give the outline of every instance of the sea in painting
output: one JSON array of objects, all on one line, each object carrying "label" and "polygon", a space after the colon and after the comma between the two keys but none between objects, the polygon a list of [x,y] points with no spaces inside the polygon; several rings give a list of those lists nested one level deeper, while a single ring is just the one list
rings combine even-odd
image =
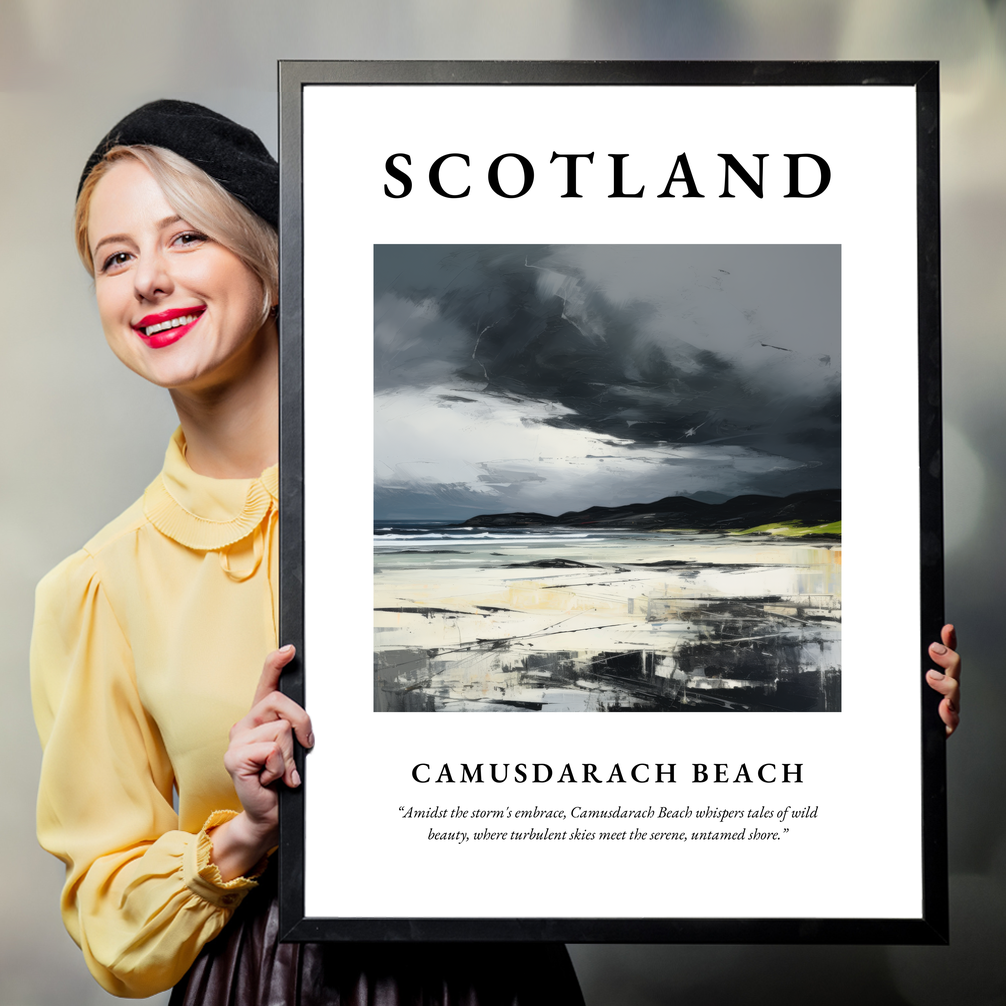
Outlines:
[{"label": "sea in painting", "polygon": [[837,711],[841,709],[841,560],[839,248],[827,246],[396,246],[375,247],[374,709],[384,712]]}]

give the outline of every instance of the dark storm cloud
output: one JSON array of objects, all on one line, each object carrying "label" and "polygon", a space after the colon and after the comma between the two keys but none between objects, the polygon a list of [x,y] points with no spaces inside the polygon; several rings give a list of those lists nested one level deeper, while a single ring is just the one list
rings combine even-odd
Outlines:
[{"label": "dark storm cloud", "polygon": [[[800,469],[756,476],[762,490],[779,493],[840,484],[839,250],[830,246],[737,246],[720,249],[665,246],[378,246],[375,250],[375,390],[453,382],[495,396],[556,402],[570,411],[539,421],[628,440],[641,447],[675,444],[738,446],[800,462]],[[774,305],[799,305],[782,328],[765,323]],[[807,275],[826,293],[808,296]]]}]

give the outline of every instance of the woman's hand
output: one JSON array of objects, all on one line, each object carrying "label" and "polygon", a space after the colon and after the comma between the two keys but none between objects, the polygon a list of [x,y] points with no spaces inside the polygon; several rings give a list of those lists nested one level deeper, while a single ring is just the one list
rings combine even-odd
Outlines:
[{"label": "woman's hand", "polygon": [[224,764],[230,774],[243,809],[242,813],[209,832],[213,848],[211,857],[225,881],[244,874],[254,867],[278,840],[278,792],[273,784],[280,780],[293,789],[301,783],[294,761],[293,734],[304,747],[313,747],[314,740],[310,718],[303,708],[278,690],[278,682],[283,669],[296,654],[293,645],[269,653],[249,713],[232,727]]},{"label": "woman's hand", "polygon": [[930,644],[929,651],[930,658],[941,667],[943,671],[932,669],[927,672],[927,683],[936,691],[944,696],[939,705],[939,714],[946,727],[946,736],[950,736],[959,725],[961,658],[956,651],[957,641],[954,625],[949,624],[944,626],[941,632],[941,643]]}]

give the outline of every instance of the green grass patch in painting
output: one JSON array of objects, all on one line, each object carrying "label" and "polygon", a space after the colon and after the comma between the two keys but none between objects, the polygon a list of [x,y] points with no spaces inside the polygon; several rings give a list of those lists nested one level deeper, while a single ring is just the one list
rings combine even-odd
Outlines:
[{"label": "green grass patch in painting", "polygon": [[836,536],[841,538],[841,521],[831,522],[831,523],[813,526],[805,526],[797,522],[790,525],[766,524],[743,530],[731,532],[738,535],[763,534],[785,537],[803,537],[813,535]]}]

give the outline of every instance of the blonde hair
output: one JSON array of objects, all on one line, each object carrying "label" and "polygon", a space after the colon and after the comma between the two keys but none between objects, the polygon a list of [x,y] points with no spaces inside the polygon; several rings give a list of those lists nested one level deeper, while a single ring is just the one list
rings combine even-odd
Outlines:
[{"label": "blonde hair", "polygon": [[275,229],[243,204],[195,164],[166,148],[144,145],[112,147],[90,172],[81,189],[76,203],[74,223],[76,248],[82,262],[93,279],[95,271],[88,239],[90,201],[98,182],[117,161],[132,158],[143,164],[150,172],[162,190],[169,205],[182,219],[237,255],[259,279],[263,288],[263,324],[278,299],[278,236]]}]

